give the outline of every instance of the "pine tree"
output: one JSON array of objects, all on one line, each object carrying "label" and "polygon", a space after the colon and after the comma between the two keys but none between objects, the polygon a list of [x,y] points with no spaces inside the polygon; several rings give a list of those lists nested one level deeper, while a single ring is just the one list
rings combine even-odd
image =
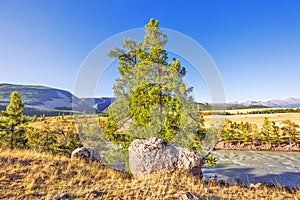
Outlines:
[{"label": "pine tree", "polygon": [[234,137],[234,133],[235,131],[233,126],[233,122],[230,120],[226,118],[224,121],[224,125],[222,131],[222,140],[229,143],[234,141],[232,140],[236,139]]},{"label": "pine tree", "polygon": [[239,128],[241,132],[241,136],[243,139],[244,144],[247,145],[251,144],[251,137],[252,127],[250,123],[248,122],[240,122],[239,127]]},{"label": "pine tree", "polygon": [[26,148],[27,146],[27,140],[25,134],[25,129],[24,124],[26,120],[23,114],[23,111],[24,105],[21,98],[20,94],[16,91],[15,91],[11,93],[10,98],[10,102],[8,106],[6,107],[6,111],[0,120],[2,125],[2,131],[0,135],[1,146],[7,146],[10,148]]},{"label": "pine tree", "polygon": [[[126,149],[131,141],[137,138],[148,138],[152,136],[157,136],[168,141],[175,141],[184,146],[194,146],[195,137],[199,136],[200,122],[201,119],[199,110],[190,94],[193,88],[186,88],[183,79],[186,73],[186,69],[182,67],[180,61],[174,58],[169,62],[167,53],[164,47],[167,41],[167,36],[159,30],[159,24],[157,20],[151,19],[145,27],[145,34],[143,42],[137,42],[131,39],[125,39],[123,45],[122,49],[116,47],[108,53],[110,56],[118,59],[120,77],[116,81],[114,88],[114,93],[117,99],[110,107],[108,113],[108,118],[103,127],[104,132],[108,139],[122,145]],[[124,129],[125,133],[117,133]]]},{"label": "pine tree", "polygon": [[295,144],[298,146],[298,141],[296,136],[298,132],[297,130],[300,126],[299,125],[295,123],[290,121],[291,120],[284,120],[286,121],[282,121],[284,122],[282,123],[286,125],[282,127],[283,134],[288,136],[289,138],[289,143],[290,145]]},{"label": "pine tree", "polygon": [[278,147],[282,146],[281,145],[280,138],[279,132],[280,134],[280,130],[279,125],[278,127],[274,121],[272,121],[272,126],[275,139],[274,137],[274,139],[275,141],[273,142],[276,142]]},{"label": "pine tree", "polygon": [[261,136],[262,142],[266,144],[270,144],[271,142],[271,137],[273,134],[273,128],[272,123],[266,116],[264,119],[263,125],[262,125],[263,127],[261,132]]}]

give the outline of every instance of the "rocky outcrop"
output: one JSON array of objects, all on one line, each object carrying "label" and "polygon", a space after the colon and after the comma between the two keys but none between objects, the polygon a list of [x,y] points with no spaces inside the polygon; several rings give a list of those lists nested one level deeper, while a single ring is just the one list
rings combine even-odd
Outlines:
[{"label": "rocky outcrop", "polygon": [[87,161],[101,161],[101,159],[100,155],[96,149],[97,148],[89,147],[80,147],[82,148],[78,148],[73,151],[71,155],[71,158],[81,158]]},{"label": "rocky outcrop", "polygon": [[129,149],[129,166],[132,174],[141,176],[152,173],[152,172],[180,170],[188,173],[200,179],[202,178],[202,173],[201,169],[204,163],[204,159],[200,154],[190,150],[170,144],[160,138],[153,137],[146,140],[135,140],[130,144]]}]

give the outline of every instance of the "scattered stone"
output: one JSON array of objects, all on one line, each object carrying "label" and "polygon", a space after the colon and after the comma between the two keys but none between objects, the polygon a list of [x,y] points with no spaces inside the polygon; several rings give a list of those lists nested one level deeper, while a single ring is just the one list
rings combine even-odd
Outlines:
[{"label": "scattered stone", "polygon": [[89,147],[80,147],[82,148],[78,148],[73,151],[71,155],[71,158],[81,158],[87,161],[101,161],[101,159],[100,155],[96,149],[97,148]]},{"label": "scattered stone", "polygon": [[188,173],[194,176],[199,179],[203,178],[201,169],[204,163],[204,159],[200,154],[190,150],[170,144],[160,138],[153,137],[146,140],[135,140],[130,144],[129,149],[129,166],[132,174],[135,175],[141,176],[152,173],[152,172],[180,170]]},{"label": "scattered stone", "polygon": [[198,197],[193,194],[193,193],[185,191],[181,191],[176,195],[178,199],[183,200],[198,200]]},{"label": "scattered stone", "polygon": [[21,163],[19,164],[23,166],[27,166],[32,162],[30,160],[23,160],[19,161]]},{"label": "scattered stone", "polygon": [[74,196],[68,193],[64,193],[60,194],[56,194],[53,198],[53,200],[71,200],[75,198]]}]

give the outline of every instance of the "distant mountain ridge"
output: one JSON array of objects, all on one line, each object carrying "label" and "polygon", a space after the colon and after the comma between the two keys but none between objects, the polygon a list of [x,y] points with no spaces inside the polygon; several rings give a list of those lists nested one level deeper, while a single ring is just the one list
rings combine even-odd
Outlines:
[{"label": "distant mountain ridge", "polygon": [[94,108],[98,113],[103,111],[109,107],[116,99],[115,97],[103,97],[99,98],[82,98],[80,99],[88,105]]},{"label": "distant mountain ridge", "polygon": [[300,108],[300,98],[290,97],[282,97],[282,98],[270,100],[264,101],[250,101],[252,100],[244,101],[235,101],[226,103],[226,105],[233,106],[251,106],[256,105],[265,106],[273,108]]},{"label": "distant mountain ridge", "polygon": [[[43,86],[33,85],[21,85],[1,83],[0,86],[0,110],[5,110],[7,105],[9,104],[11,92],[18,91],[21,95],[23,101],[25,105],[24,111],[25,115],[39,115],[44,114],[47,116],[53,116],[64,113],[79,113],[77,114],[86,113],[98,113],[102,112],[108,108],[110,104],[114,102],[117,98],[113,97],[85,98],[79,98],[67,91]],[[284,97],[282,98],[265,101],[232,101],[221,105],[224,106],[237,106],[246,107],[255,105],[258,106],[264,106],[272,108],[300,108],[300,98],[288,97]],[[208,103],[201,104],[206,105],[213,105]]]},{"label": "distant mountain ridge", "polygon": [[102,111],[100,106],[95,109],[95,107],[86,103],[84,100],[82,100],[71,93],[67,91],[48,87],[43,86],[29,85],[21,85],[9,84],[3,83],[5,84],[0,84],[0,110],[5,110],[5,107],[9,104],[10,98],[10,94],[14,91],[18,91],[20,94],[25,105],[24,110],[24,115],[31,115],[38,114],[36,115],[45,114],[46,116],[57,115],[60,113],[93,113],[97,113]]}]

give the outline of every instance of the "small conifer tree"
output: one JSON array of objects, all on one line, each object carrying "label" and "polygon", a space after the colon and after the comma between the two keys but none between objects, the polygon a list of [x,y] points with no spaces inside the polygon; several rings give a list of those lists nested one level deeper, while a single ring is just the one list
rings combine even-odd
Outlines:
[{"label": "small conifer tree", "polygon": [[8,106],[6,108],[6,112],[4,112],[2,117],[0,119],[1,126],[2,131],[0,133],[0,140],[1,146],[6,146],[13,149],[14,148],[26,148],[27,146],[27,140],[25,134],[25,129],[24,124],[26,120],[25,116],[23,115],[23,111],[24,105],[22,101],[21,96],[17,91],[15,91],[11,93],[10,98],[10,102]]}]

